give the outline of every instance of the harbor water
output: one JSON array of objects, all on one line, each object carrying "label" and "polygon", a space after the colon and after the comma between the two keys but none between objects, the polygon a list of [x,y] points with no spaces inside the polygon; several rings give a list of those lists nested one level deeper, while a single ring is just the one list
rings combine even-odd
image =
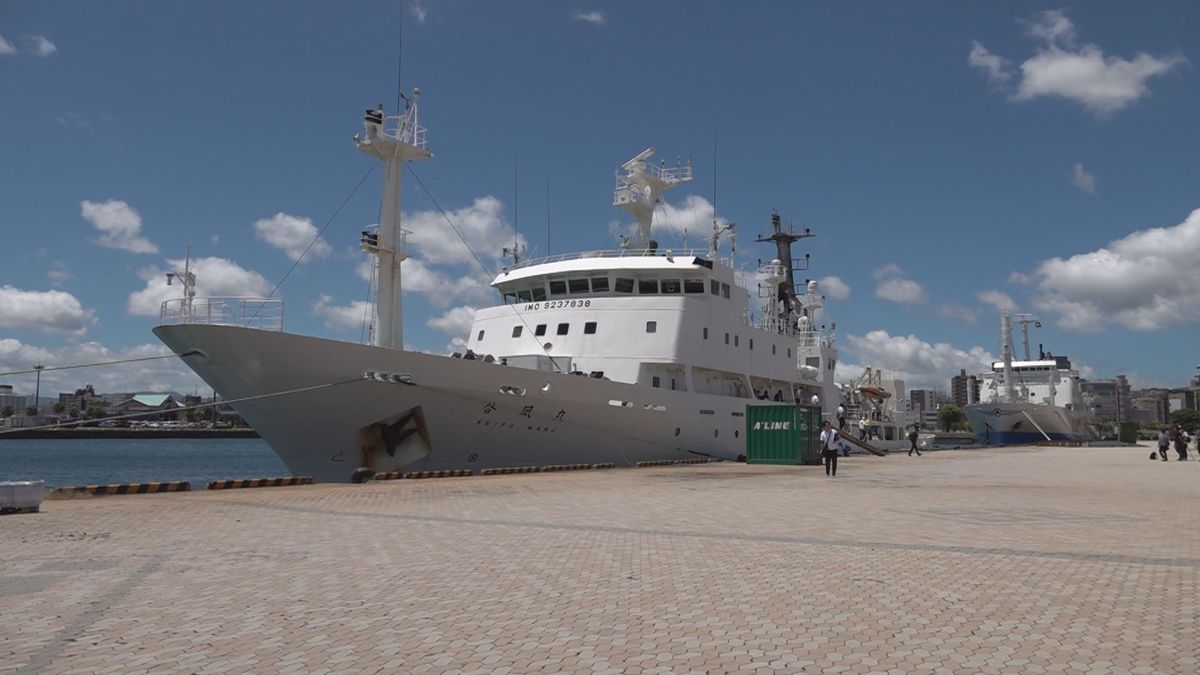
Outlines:
[{"label": "harbor water", "polygon": [[285,466],[262,439],[205,439],[157,438],[148,439],[0,439],[0,480],[44,480],[47,486],[170,481],[190,481],[193,489],[202,488],[209,480],[286,476],[290,475]]}]

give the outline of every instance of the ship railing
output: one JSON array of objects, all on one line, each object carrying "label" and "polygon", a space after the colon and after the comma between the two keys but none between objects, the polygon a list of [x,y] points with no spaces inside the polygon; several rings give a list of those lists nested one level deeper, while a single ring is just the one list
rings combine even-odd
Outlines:
[{"label": "ship railing", "polygon": [[693,177],[693,169],[690,164],[684,165],[683,164],[673,167],[669,167],[647,163],[645,166],[645,173],[666,182],[682,182],[691,181]]},{"label": "ship railing", "polygon": [[405,115],[387,116],[385,121],[384,135],[421,149],[426,149],[428,131],[426,127],[409,119],[410,113]]},{"label": "ship railing", "polygon": [[554,262],[582,259],[598,258],[655,257],[665,257],[669,255],[681,257],[707,257],[708,253],[707,249],[665,249],[660,247],[656,249],[636,249],[598,250],[567,253],[541,257],[522,261],[516,264],[507,266],[508,271]]},{"label": "ship railing", "polygon": [[279,332],[283,331],[284,304],[282,299],[252,297],[203,297],[189,299],[177,298],[163,302],[160,309],[160,325],[207,325],[232,326]]}]

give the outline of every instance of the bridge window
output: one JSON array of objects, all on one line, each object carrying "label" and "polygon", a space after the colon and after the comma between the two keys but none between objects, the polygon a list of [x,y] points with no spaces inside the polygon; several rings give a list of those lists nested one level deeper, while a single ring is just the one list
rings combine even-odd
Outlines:
[{"label": "bridge window", "polygon": [[683,284],[683,289],[686,294],[698,294],[704,292],[704,287],[703,280],[699,279],[684,279]]},{"label": "bridge window", "polygon": [[569,323],[559,323],[557,326],[557,335],[562,336],[567,335],[569,330]]},{"label": "bridge window", "polygon": [[681,288],[679,280],[673,279],[669,279],[661,281],[661,292],[664,294],[676,294],[680,293]]},{"label": "bridge window", "polygon": [[618,293],[633,293],[634,289],[634,280],[629,278],[617,278],[615,284],[614,290]]},{"label": "bridge window", "polygon": [[639,294],[658,294],[658,279],[638,279],[638,290]]},{"label": "bridge window", "polygon": [[720,294],[720,283],[716,280],[710,280],[710,291],[712,295],[719,296]]},{"label": "bridge window", "polygon": [[593,293],[606,293],[609,289],[609,279],[606,277],[597,277],[591,279],[591,288]]},{"label": "bridge window", "polygon": [[503,301],[505,305],[514,303],[517,299],[516,293],[507,292],[503,294]]},{"label": "bridge window", "polygon": [[730,298],[730,285],[725,283],[721,283],[721,293],[723,298],[728,299]]},{"label": "bridge window", "polygon": [[521,336],[523,328],[522,326],[514,326],[512,332],[512,338],[518,338]]},{"label": "bridge window", "polygon": [[585,294],[589,293],[589,280],[585,278],[583,279],[570,279],[568,282],[569,290],[570,294]]},{"label": "bridge window", "polygon": [[652,387],[656,388],[660,388],[661,383],[660,376],[654,375],[656,376],[652,376]]},{"label": "bridge window", "polygon": [[657,327],[657,321],[646,321],[646,333],[656,333]]},{"label": "bridge window", "polygon": [[544,336],[546,333],[547,324],[538,324],[535,329],[535,336]]},{"label": "bridge window", "polygon": [[532,301],[543,301],[547,298],[545,286],[539,285],[532,289]]},{"label": "bridge window", "polygon": [[550,296],[559,295],[565,295],[567,292],[567,284],[565,280],[551,280],[549,283]]},{"label": "bridge window", "polygon": [[532,295],[530,290],[519,290],[517,293],[517,299],[524,302],[530,302],[532,299]]},{"label": "bridge window", "polygon": [[596,334],[597,322],[586,322],[584,328],[584,334]]}]

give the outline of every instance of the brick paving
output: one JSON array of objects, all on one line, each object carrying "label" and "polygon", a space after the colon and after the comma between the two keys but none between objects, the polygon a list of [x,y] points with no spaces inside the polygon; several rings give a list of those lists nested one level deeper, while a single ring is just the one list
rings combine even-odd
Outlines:
[{"label": "brick paving", "polygon": [[781,672],[916,673],[1195,673],[1200,671],[1200,503],[1200,463],[1149,462],[1146,449],[1028,448],[843,459],[837,479],[827,479],[820,468],[726,464],[95,498],[45,502],[43,513],[0,517],[0,672],[590,673]]}]

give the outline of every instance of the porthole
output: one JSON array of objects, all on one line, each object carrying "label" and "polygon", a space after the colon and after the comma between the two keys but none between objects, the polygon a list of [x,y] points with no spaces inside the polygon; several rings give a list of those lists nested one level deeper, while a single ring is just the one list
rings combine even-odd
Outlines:
[{"label": "porthole", "polygon": [[714,438],[718,437],[719,435],[719,430],[715,429],[714,430]]},{"label": "porthole", "polygon": [[681,431],[682,430],[678,427],[676,427],[674,431],[674,435],[677,437],[680,435]]},{"label": "porthole", "polygon": [[735,429],[734,433],[734,437],[737,438],[741,437],[740,436],[740,431]]}]

